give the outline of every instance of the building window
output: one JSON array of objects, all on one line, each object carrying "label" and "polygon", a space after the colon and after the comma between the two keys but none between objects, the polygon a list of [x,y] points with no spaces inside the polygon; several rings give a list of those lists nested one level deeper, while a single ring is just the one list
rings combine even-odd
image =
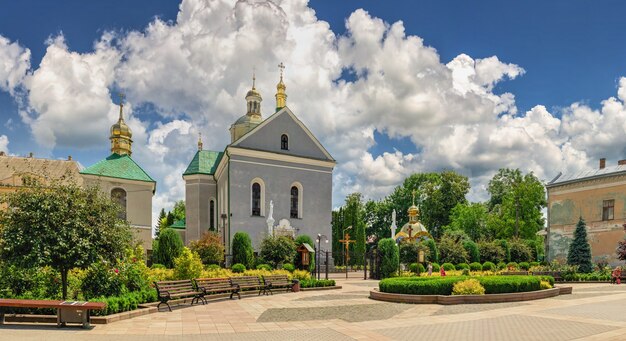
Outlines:
[{"label": "building window", "polygon": [[260,216],[261,214],[261,188],[260,184],[255,182],[252,186],[252,215],[255,216]]},{"label": "building window", "polygon": [[281,137],[281,150],[288,150],[288,136],[285,134],[284,133]]},{"label": "building window", "polygon": [[215,202],[214,200],[210,200],[209,205],[209,230],[214,231],[215,229]]},{"label": "building window", "polygon": [[296,186],[292,186],[291,189],[291,202],[290,217],[293,218],[299,218],[299,190]]},{"label": "building window", "polygon": [[614,200],[604,200],[603,203],[603,207],[602,220],[604,221],[613,220],[614,218]]},{"label": "building window", "polygon": [[116,188],[111,191],[111,199],[120,206],[120,210],[118,214],[118,218],[122,220],[126,220],[127,216],[127,194],[125,190],[120,188]]}]

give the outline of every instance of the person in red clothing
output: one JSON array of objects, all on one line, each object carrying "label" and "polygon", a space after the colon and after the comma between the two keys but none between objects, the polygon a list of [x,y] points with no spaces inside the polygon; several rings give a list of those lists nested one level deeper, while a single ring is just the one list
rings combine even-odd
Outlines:
[{"label": "person in red clothing", "polygon": [[443,266],[441,266],[440,269],[440,275],[441,277],[445,277],[446,275],[446,274],[445,270]]},{"label": "person in red clothing", "polygon": [[620,284],[621,282],[621,267],[617,267],[615,270],[615,275],[617,284]]}]

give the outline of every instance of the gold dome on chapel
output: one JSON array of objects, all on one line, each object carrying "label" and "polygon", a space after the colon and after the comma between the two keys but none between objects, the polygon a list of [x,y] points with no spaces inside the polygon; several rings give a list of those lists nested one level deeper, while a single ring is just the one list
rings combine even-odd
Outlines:
[{"label": "gold dome on chapel", "polygon": [[120,95],[120,107],[119,118],[117,122],[111,126],[110,132],[111,148],[111,152],[116,154],[123,155],[132,155],[132,148],[131,150],[132,143],[132,132],[129,126],[125,122],[123,116],[123,95]]}]

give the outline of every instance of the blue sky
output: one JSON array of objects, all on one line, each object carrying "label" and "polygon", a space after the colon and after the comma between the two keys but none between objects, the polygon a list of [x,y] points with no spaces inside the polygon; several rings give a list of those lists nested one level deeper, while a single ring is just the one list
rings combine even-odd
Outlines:
[{"label": "blue sky", "polygon": [[[518,167],[522,165],[546,178],[560,170],[575,170],[594,163],[598,156],[620,158],[625,149],[613,138],[624,131],[608,134],[597,147],[595,141],[575,126],[574,122],[595,122],[589,134],[605,125],[614,126],[601,102],[618,95],[620,77],[626,76],[626,21],[622,19],[626,4],[619,1],[590,2],[586,1],[329,1],[313,0],[307,5],[316,12],[317,22],[328,22],[337,40],[328,47],[331,55],[338,55],[342,62],[328,67],[330,74],[339,69],[351,86],[342,90],[353,92],[363,83],[375,81],[355,74],[352,68],[364,59],[364,69],[371,71],[382,62],[370,60],[356,48],[338,48],[340,40],[351,41],[353,46],[366,43],[356,38],[357,22],[371,26],[379,18],[389,25],[402,20],[406,36],[420,36],[425,47],[435,49],[440,62],[423,66],[423,70],[436,73],[461,54],[471,56],[471,62],[494,56],[498,58],[496,81],[474,84],[478,98],[474,103],[465,93],[452,107],[449,94],[442,95],[443,101],[463,115],[482,117],[457,123],[452,109],[424,109],[407,95],[405,105],[389,104],[390,115],[367,111],[371,104],[359,103],[343,108],[346,112],[364,112],[343,122],[338,109],[336,124],[354,125],[354,129],[331,128],[314,122],[315,113],[308,111],[307,99],[292,93],[293,105],[301,108],[301,116],[330,148],[341,164],[336,173],[334,204],[346,193],[357,189],[372,198],[381,197],[410,172],[452,168],[469,176],[478,191],[492,172],[503,166]],[[180,4],[175,1],[73,1],[47,2],[26,0],[2,3],[0,13],[0,36],[31,52],[29,74],[36,72],[48,50],[47,39],[63,35],[65,47],[59,49],[81,57],[94,52],[94,43],[112,30],[120,41],[135,33],[150,37],[145,28],[157,18],[170,23],[169,35],[181,24],[175,23]],[[113,93],[120,89],[128,93],[134,116],[146,133],[139,133],[137,142],[146,144],[152,139],[151,152],[165,146],[169,153],[164,158],[172,163],[171,169],[151,169],[165,193],[160,203],[168,206],[182,192],[168,189],[181,184],[163,180],[193,155],[193,134],[197,130],[209,136],[218,129],[215,139],[206,143],[214,149],[224,148],[227,125],[241,113],[225,113],[236,104],[221,105],[212,87],[223,86],[235,98],[244,91],[249,65],[243,65],[232,82],[206,82],[207,100],[180,85],[171,84],[171,95],[191,104],[177,106],[160,98],[168,95],[168,89],[136,90],[140,80],[107,81],[106,89]],[[59,142],[52,144],[33,133],[33,123],[19,116],[18,111],[34,99],[41,100],[41,109],[53,103],[32,96],[36,92],[26,76],[23,85],[15,88],[18,94],[0,90],[0,135],[8,138],[9,153],[20,155],[33,151],[40,156],[59,158],[71,154],[86,166],[108,155],[107,139],[99,137],[102,143],[71,144]],[[306,93],[306,74],[319,72],[309,68],[289,69],[300,60],[286,48],[277,55],[286,56],[288,92],[299,89]],[[533,145],[516,144],[514,139],[488,150],[478,142],[466,151],[458,141],[498,141],[499,136],[510,136],[506,129],[526,129],[525,136],[532,136]],[[154,60],[114,41],[110,50],[121,55],[121,61],[111,68],[119,72],[135,58],[147,65]],[[437,136],[418,131],[429,123],[417,123],[412,131],[401,120],[420,121],[423,109],[435,120],[441,114],[441,120],[425,131],[441,131]],[[273,91],[272,68],[259,61],[265,92]],[[207,20],[199,22],[211,33],[220,34],[228,28],[253,35],[237,26],[216,28]],[[168,51],[135,38],[142,51]],[[301,24],[290,20],[297,12],[278,3],[285,8],[289,30]],[[350,140],[365,138],[362,151],[337,135]],[[34,101],[29,109],[31,118],[43,117]],[[384,83],[396,91],[403,85],[387,78]],[[359,174],[358,169],[381,170],[375,176]],[[295,41],[294,46],[318,45],[321,38],[313,42]],[[544,126],[555,125],[550,131],[537,131],[533,122]],[[271,55],[271,48],[259,47],[259,55]],[[415,94],[428,85],[418,85],[406,92]],[[436,150],[455,150],[459,155],[444,155]],[[330,99],[324,108],[331,108],[341,99]],[[218,11],[194,10],[209,17]],[[207,62],[200,67],[217,68],[220,64]],[[535,157],[536,151],[554,150],[541,157]],[[388,27],[380,38],[382,42],[391,35]],[[351,29],[345,24],[351,16],[355,20]],[[277,58],[268,57],[267,65],[275,65]],[[513,155],[510,159],[498,158],[498,153]],[[489,135],[493,129],[502,131],[500,135]],[[109,125],[102,127],[102,135],[106,136]],[[397,57],[391,54],[380,57],[388,60]],[[481,116],[493,111],[495,116],[486,118]],[[496,101],[482,109],[484,101]],[[362,7],[370,16],[359,15]],[[76,111],[76,121],[85,113]],[[436,88],[424,92],[431,97]],[[222,51],[210,50],[211,54],[219,55]],[[268,106],[273,95],[267,92]],[[507,107],[494,111],[491,106]],[[450,79],[447,74],[435,79]],[[248,20],[242,13],[240,23]],[[512,119],[498,120],[508,114]],[[515,96],[511,102],[505,93]],[[202,39],[200,34],[189,39]],[[526,114],[535,109],[535,116]],[[513,117],[527,119],[514,121]]]}]

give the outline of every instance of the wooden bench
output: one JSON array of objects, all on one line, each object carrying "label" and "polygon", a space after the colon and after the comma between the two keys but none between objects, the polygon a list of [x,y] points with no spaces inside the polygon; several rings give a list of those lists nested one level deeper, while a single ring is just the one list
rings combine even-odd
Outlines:
[{"label": "wooden bench", "polygon": [[105,308],[106,304],[102,302],[63,301],[55,300],[34,300],[12,299],[0,299],[0,325],[4,324],[4,308],[51,308],[57,310],[57,326],[61,327],[66,325],[68,323],[81,323],[83,328],[90,328],[90,310],[101,310]]},{"label": "wooden bench", "polygon": [[241,298],[240,291],[252,289],[255,290],[259,290],[258,296],[265,290],[265,285],[261,283],[261,280],[256,276],[237,276],[235,277],[231,277],[230,280],[231,285],[235,287],[237,291],[233,291],[230,296],[232,298],[234,294],[237,294],[239,299]]},{"label": "wooden bench", "polygon": [[204,296],[203,298],[206,303],[206,299],[204,297],[217,294],[226,293],[231,293],[230,299],[234,293],[239,290],[235,285],[234,287],[229,278],[199,278],[194,280],[197,290],[202,292]]},{"label": "wooden bench", "polygon": [[194,286],[192,280],[179,280],[175,281],[167,281],[155,282],[155,286],[157,290],[158,298],[160,302],[157,306],[158,310],[161,304],[166,304],[171,313],[171,308],[168,301],[181,298],[193,297],[191,304],[197,303],[203,300],[203,304],[205,303],[203,297],[203,292],[197,290]]},{"label": "wooden bench", "polygon": [[287,292],[293,291],[293,282],[289,279],[287,275],[272,275],[268,276],[262,276],[265,284],[265,292],[270,292],[268,293],[273,294],[272,289],[281,288],[286,288]]}]

